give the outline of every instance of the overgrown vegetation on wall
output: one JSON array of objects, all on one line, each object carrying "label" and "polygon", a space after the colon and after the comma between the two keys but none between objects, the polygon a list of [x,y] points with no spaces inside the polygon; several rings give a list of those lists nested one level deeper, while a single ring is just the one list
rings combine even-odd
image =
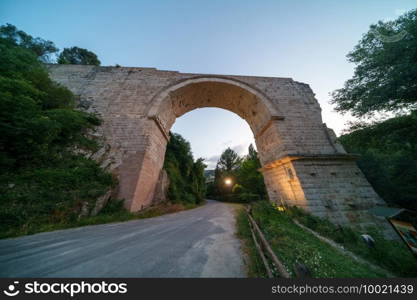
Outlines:
[{"label": "overgrown vegetation on wall", "polygon": [[78,218],[82,207],[93,207],[96,200],[116,183],[111,175],[103,170],[96,162],[84,156],[80,152],[91,153],[97,150],[99,146],[96,141],[87,135],[101,122],[95,115],[74,110],[74,97],[69,90],[51,81],[45,68],[42,63],[48,55],[57,50],[52,42],[32,37],[18,30],[13,26],[9,25],[0,27],[0,204],[0,237],[31,233],[37,231],[46,224],[56,224],[72,222]]},{"label": "overgrown vegetation on wall", "polygon": [[202,158],[200,158],[194,161],[189,142],[184,139],[181,135],[175,133],[171,133],[169,142],[167,145],[164,164],[164,168],[167,172],[169,179],[168,198],[172,203],[197,204],[201,203],[204,199],[206,190],[204,172],[205,165]]},{"label": "overgrown vegetation on wall", "polygon": [[266,190],[263,179],[263,175],[258,170],[261,166],[257,153],[252,144],[250,145],[248,151],[248,155],[241,157],[233,150],[228,148],[223,152],[216,166],[214,182],[208,187],[208,194],[211,198],[223,201],[246,203],[266,198]]},{"label": "overgrown vegetation on wall", "polygon": [[392,21],[380,21],[376,24],[372,25],[359,42],[347,56],[349,61],[356,65],[353,77],[345,82],[344,87],[333,92],[332,97],[337,110],[343,113],[348,112],[359,117],[366,118],[387,112],[395,117],[385,121],[370,122],[363,119],[351,127],[348,134],[343,135],[340,140],[348,152],[361,154],[359,166],[375,189],[386,201],[417,210],[417,93],[417,61],[416,57],[417,49],[417,9],[413,9]]},{"label": "overgrown vegetation on wall", "polygon": [[[385,240],[376,228],[370,228],[367,232],[372,234],[376,241],[374,248],[369,248],[362,240],[359,232],[346,227],[339,227],[326,220],[315,217],[304,212],[294,207],[288,211],[279,211],[266,201],[259,201],[252,204],[252,213],[253,217],[259,225],[275,253],[284,264],[291,275],[295,278],[295,264],[302,264],[307,266],[313,277],[389,277],[391,272],[400,277],[415,277],[417,273],[415,269],[415,260],[404,244],[400,241]],[[249,275],[256,277],[265,277],[265,271],[251,243],[251,236],[246,212],[242,210],[238,217],[238,235],[246,241],[251,259],[249,263]],[[320,240],[311,233],[303,229],[293,222],[293,218],[324,236],[334,240],[359,256],[379,267],[372,267],[367,264],[361,263],[325,242]]]},{"label": "overgrown vegetation on wall", "polygon": [[408,115],[392,118],[385,121],[369,125],[361,126],[350,133],[341,136],[340,141],[348,152],[361,154],[358,164],[361,169],[378,194],[389,203],[412,209],[417,210],[417,110]]}]

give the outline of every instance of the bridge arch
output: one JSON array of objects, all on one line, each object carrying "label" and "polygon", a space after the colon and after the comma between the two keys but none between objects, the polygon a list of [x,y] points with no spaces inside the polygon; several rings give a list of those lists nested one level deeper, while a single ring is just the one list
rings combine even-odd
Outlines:
[{"label": "bridge arch", "polygon": [[[223,76],[198,76],[181,80],[164,88],[160,91],[152,98],[150,107],[147,113],[149,117],[152,117],[158,115],[163,107],[163,102],[168,100],[172,94],[172,93],[177,92],[185,87],[194,86],[198,84],[203,84],[207,86],[211,84],[213,85],[219,84],[229,85],[229,87],[240,88],[243,94],[251,94],[257,103],[253,103],[254,105],[259,104],[264,105],[264,111],[268,111],[270,115],[283,117],[283,113],[278,108],[273,105],[271,100],[260,90],[246,83],[245,82]],[[214,103],[210,104],[208,100],[207,107],[217,107]],[[216,98],[212,99],[216,101]]]},{"label": "bridge arch", "polygon": [[322,121],[320,108],[309,85],[284,78],[191,74],[158,70],[151,68],[97,67],[74,65],[48,65],[53,79],[70,88],[79,98],[82,107],[101,116],[104,121],[100,131],[106,143],[101,160],[120,179],[116,197],[125,199],[125,207],[131,211],[137,211],[154,203],[161,177],[166,147],[169,137],[169,131],[176,118],[191,110],[203,107],[218,107],[234,112],[246,120],[254,134],[260,158],[269,200],[277,203],[299,206],[319,216],[327,217],[337,223],[365,223],[369,221],[365,210],[383,203],[356,166],[355,157],[346,153],[334,134]]}]

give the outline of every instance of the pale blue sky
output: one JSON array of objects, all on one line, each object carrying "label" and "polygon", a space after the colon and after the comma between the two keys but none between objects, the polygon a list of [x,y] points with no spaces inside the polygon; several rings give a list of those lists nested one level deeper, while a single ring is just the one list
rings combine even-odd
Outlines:
[{"label": "pale blue sky", "polygon": [[[329,104],[329,92],[341,87],[346,79],[351,77],[354,66],[346,61],[345,55],[351,50],[371,24],[380,20],[394,19],[404,12],[416,7],[416,0],[352,0],[348,1],[314,0],[275,0],[271,1],[255,0],[166,1],[90,0],[0,0],[0,24],[11,23],[30,34],[54,41],[59,48],[77,46],[89,49],[97,53],[103,65],[141,66],[185,72],[290,77],[296,80],[310,84],[323,110],[323,120],[339,134],[347,119],[334,112]],[[178,119],[172,129],[190,140],[195,157],[215,157],[228,145],[243,150],[251,141],[252,135],[246,123],[234,114],[220,110],[207,108],[191,112]]]}]

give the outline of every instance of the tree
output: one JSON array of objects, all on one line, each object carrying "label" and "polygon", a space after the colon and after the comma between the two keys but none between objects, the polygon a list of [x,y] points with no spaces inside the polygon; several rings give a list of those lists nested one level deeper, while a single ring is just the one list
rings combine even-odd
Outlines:
[{"label": "tree", "polygon": [[29,50],[35,54],[41,61],[46,62],[51,62],[51,55],[55,53],[59,50],[54,44],[53,42],[37,37],[38,38],[34,38],[30,35],[22,31],[17,29],[14,25],[8,24],[0,26],[0,38],[9,42],[13,44]]},{"label": "tree", "polygon": [[[234,151],[232,149],[228,148],[223,152],[216,166],[215,173],[215,178],[211,196],[223,201],[240,202],[246,203],[266,198],[266,191],[262,175],[258,170],[261,166],[257,153],[253,145],[249,145],[248,154],[243,159]],[[226,184],[226,179],[231,179],[232,185]]]},{"label": "tree", "polygon": [[264,182],[263,176],[258,170],[261,166],[258,156],[257,152],[251,143],[248,150],[248,155],[243,159],[239,168],[237,169],[236,174],[237,182],[242,186],[242,190],[247,193],[257,194],[262,198],[266,198],[266,190]]},{"label": "tree", "polygon": [[58,57],[58,61],[57,59],[58,64],[67,64],[88,65],[94,65],[99,66],[101,63],[96,54],[86,49],[81,48],[77,47],[73,47],[69,48],[66,48],[62,51]]},{"label": "tree", "polygon": [[355,47],[353,51],[348,54],[348,60],[356,64],[353,78],[346,81],[343,88],[337,90],[332,93],[332,103],[336,105],[336,110],[340,112],[350,112],[356,116],[371,115],[376,112],[397,111],[404,109],[412,110],[417,108],[417,9],[404,14],[394,21],[385,22],[379,21],[376,25],[371,25],[369,30]]},{"label": "tree", "polygon": [[[216,165],[215,172],[214,184],[214,188],[216,196],[220,197],[224,197],[232,192],[233,185],[236,184],[235,171],[240,167],[241,159],[237,153],[233,150],[231,148],[227,148],[227,149],[223,151]],[[226,184],[225,181],[226,179],[231,180],[231,184]]]},{"label": "tree", "polygon": [[[39,53],[36,47],[31,47],[30,36],[9,25],[1,28],[8,30],[5,38],[0,38],[0,209],[0,237],[36,232],[47,224],[66,224],[77,219],[82,207],[92,208],[97,198],[107,192],[115,183],[111,174],[101,169],[98,163],[86,157],[82,153],[92,154],[99,149],[99,145],[89,134],[101,121],[94,115],[76,110],[74,106],[74,96],[70,91],[51,80],[45,67],[39,59]],[[15,38],[13,32],[17,32]]]},{"label": "tree", "polygon": [[207,187],[206,186],[206,179],[204,175],[204,171],[207,166],[204,162],[204,158],[198,158],[193,164],[191,175],[191,181],[193,194],[197,197],[198,201],[199,202],[203,201],[205,196]]}]

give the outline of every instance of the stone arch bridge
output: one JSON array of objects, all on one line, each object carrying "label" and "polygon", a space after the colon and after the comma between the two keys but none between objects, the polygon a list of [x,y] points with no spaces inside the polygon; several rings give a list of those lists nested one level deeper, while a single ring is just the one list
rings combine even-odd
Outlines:
[{"label": "stone arch bridge", "polygon": [[131,211],[138,211],[152,204],[160,184],[166,146],[169,139],[169,131],[176,118],[196,108],[209,107],[223,108],[235,113],[247,121],[254,135],[261,161],[264,178],[270,200],[279,204],[295,205],[322,217],[326,217],[338,223],[358,223],[365,224],[371,220],[365,211],[383,202],[374,191],[355,163],[356,156],[347,154],[333,132],[322,122],[321,109],[309,85],[287,78],[191,74],[159,70],[152,68],[106,67],[75,65],[48,65],[51,77],[68,88],[78,96],[78,108],[99,114],[104,121],[98,132],[105,140],[106,146],[101,150],[102,164],[111,169],[119,179],[118,197],[125,199],[125,207]]}]

